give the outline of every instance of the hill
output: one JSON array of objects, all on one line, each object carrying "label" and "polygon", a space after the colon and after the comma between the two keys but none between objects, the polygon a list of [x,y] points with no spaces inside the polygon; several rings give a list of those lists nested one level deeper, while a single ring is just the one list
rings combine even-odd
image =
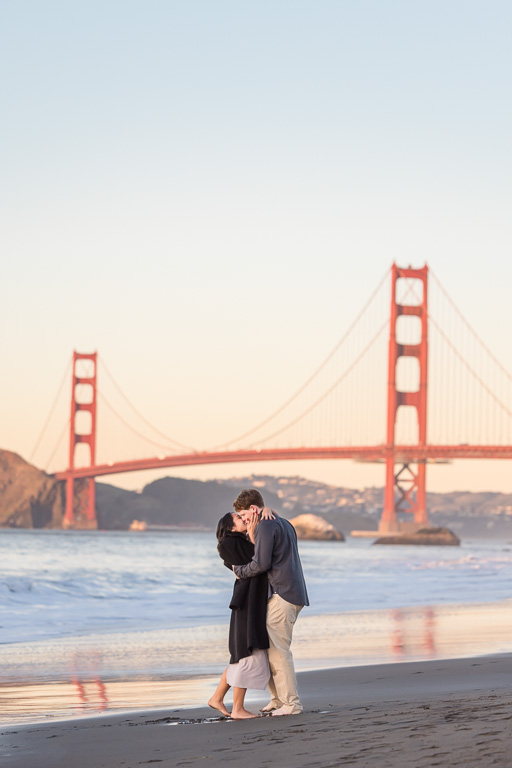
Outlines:
[{"label": "hill", "polygon": [[60,528],[64,511],[64,491],[63,484],[57,481],[49,475],[33,466],[16,454],[5,450],[0,450],[0,527],[43,528]]},{"label": "hill", "polygon": [[[319,514],[345,534],[354,529],[375,530],[382,512],[383,504],[383,488],[354,489],[323,484],[300,477],[281,477],[262,475],[250,475],[221,481],[233,487],[258,487],[266,499],[269,494],[273,494],[279,498],[278,507],[288,517],[305,513]],[[512,495],[496,492],[471,493],[463,490],[447,493],[427,493],[427,503],[431,525],[450,528],[463,538],[512,538]]]},{"label": "hill", "polygon": [[[149,484],[140,492],[128,491],[106,483],[96,482],[97,517],[100,529],[127,530],[134,519],[144,521],[150,526],[171,526],[186,529],[215,529],[218,519],[232,508],[232,503],[240,489],[254,487],[261,491],[267,504],[287,518],[310,513],[320,515],[345,535],[353,529],[375,530],[382,511],[383,489],[374,487],[361,490],[323,484],[300,477],[250,475],[226,480],[200,481],[167,476]],[[15,453],[0,450],[0,527],[45,528],[61,528],[64,511],[64,484],[25,461]],[[475,493],[463,491],[443,494],[429,493],[427,497],[431,525],[450,528],[463,538],[512,538],[512,495],[493,492]]]},{"label": "hill", "polygon": [[[219,519],[227,512],[232,510],[232,504],[239,490],[230,485],[214,481],[200,481],[171,477],[166,477],[146,485],[141,493],[127,491],[101,483],[96,484],[98,526],[107,529],[127,529],[133,520],[142,520],[151,525],[170,525],[186,528],[214,530]],[[276,507],[280,500],[271,492],[268,496],[268,503]]]}]

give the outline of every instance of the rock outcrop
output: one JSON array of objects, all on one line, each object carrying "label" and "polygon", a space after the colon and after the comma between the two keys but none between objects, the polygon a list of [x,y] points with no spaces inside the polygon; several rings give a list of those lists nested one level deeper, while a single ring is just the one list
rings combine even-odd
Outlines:
[{"label": "rock outcrop", "polygon": [[64,511],[64,484],[58,481],[25,461],[18,455],[9,451],[0,450],[0,527],[27,528],[61,528]]},{"label": "rock outcrop", "polygon": [[296,531],[298,539],[307,540],[340,541],[345,541],[343,534],[336,530],[333,525],[329,523],[321,517],[313,514],[306,513],[290,519],[289,521],[294,527]]},{"label": "rock outcrop", "polygon": [[373,544],[415,545],[448,546],[460,546],[460,540],[452,531],[447,528],[434,527],[419,529],[416,533],[402,534],[382,537],[376,540]]},{"label": "rock outcrop", "polygon": [[147,523],[145,521],[141,521],[134,519],[130,525],[129,528],[130,531],[139,531],[143,532],[147,531],[148,527]]}]

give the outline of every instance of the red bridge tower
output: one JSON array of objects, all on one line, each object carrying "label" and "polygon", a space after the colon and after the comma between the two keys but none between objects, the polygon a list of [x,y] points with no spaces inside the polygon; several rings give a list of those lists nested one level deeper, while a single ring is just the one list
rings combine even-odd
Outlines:
[{"label": "red bridge tower", "polygon": [[[97,381],[97,353],[89,354],[80,354],[75,351],[73,357],[69,461],[69,472],[75,468],[75,456],[77,444],[85,443],[89,448],[89,466],[95,466]],[[66,507],[63,523],[63,528],[97,529],[97,522],[95,508],[95,477],[76,479],[72,476],[66,476]],[[80,417],[81,411],[91,415],[87,420]],[[82,375],[86,366],[91,369],[86,375]],[[81,361],[89,361],[89,365],[85,364]]]},{"label": "red bridge tower", "polygon": [[[428,317],[427,306],[428,268],[426,264],[422,269],[400,268],[393,264],[392,269],[392,285],[388,371],[387,428],[386,453],[386,481],[383,512],[379,527],[380,532],[410,532],[428,525],[426,502],[426,460],[416,461],[411,457],[397,454],[395,447],[395,436],[398,409],[402,406],[411,406],[416,409],[418,421],[418,447],[425,447],[427,443],[427,377],[428,355]],[[400,357],[412,357],[417,359],[419,368],[419,386],[417,391],[401,391],[397,389],[397,364]],[[419,317],[421,326],[421,338],[418,344],[402,344],[397,342],[396,322],[402,316]],[[416,304],[397,303],[397,281],[401,278],[406,278],[418,282],[421,289],[421,303]],[[397,519],[397,513],[407,512],[414,516],[413,522]]]}]

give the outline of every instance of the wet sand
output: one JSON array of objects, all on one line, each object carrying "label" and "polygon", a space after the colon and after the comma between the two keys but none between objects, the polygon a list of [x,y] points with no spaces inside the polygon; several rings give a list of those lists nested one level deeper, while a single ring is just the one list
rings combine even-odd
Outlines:
[{"label": "wet sand", "polygon": [[[44,724],[3,727],[0,732],[0,764],[6,768],[69,768],[114,768],[156,764],[166,767],[242,765],[249,768],[279,764],[292,768],[350,765],[402,768],[413,766],[511,766],[512,740],[512,653],[469,658],[381,664],[299,673],[299,686],[305,709],[303,715],[283,718],[262,717],[245,722],[219,718],[208,707],[118,715],[109,714]],[[251,708],[266,702],[266,698],[251,701]]]},{"label": "wet sand", "polygon": [[[133,710],[155,710],[165,707],[173,709],[196,706],[207,700],[227,661],[227,629],[227,625],[96,635],[26,643],[3,644],[0,656],[0,726],[87,716],[102,713],[113,714]],[[498,603],[440,606],[313,616],[301,615],[294,632],[293,652],[297,671],[387,663],[468,657],[512,651],[512,601]]]}]

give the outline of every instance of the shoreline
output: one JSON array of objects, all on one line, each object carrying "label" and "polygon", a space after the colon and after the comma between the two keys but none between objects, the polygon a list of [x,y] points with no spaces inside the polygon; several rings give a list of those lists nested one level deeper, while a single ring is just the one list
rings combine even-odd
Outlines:
[{"label": "shoreline", "polygon": [[[158,716],[165,712],[181,713],[190,712],[188,719],[198,719],[193,713],[199,713],[199,719],[223,719],[206,704],[218,684],[220,673],[215,675],[199,675],[168,679],[164,676],[105,680],[35,682],[0,686],[0,703],[7,706],[14,700],[13,710],[21,704],[24,710],[10,716],[0,716],[0,733],[9,728],[19,729],[48,726],[52,724],[79,723],[117,718]],[[493,653],[453,657],[436,657],[432,659],[398,660],[326,667],[321,666],[296,672],[300,687],[303,680],[310,697],[318,696],[311,688],[310,680],[325,680],[342,675],[349,680],[359,678],[366,669],[371,676],[373,670],[378,670],[381,680],[403,677],[395,668],[426,665],[424,671],[429,672],[428,665],[447,664],[446,669],[471,662],[470,666],[477,666],[489,659],[512,660],[512,651],[497,654]],[[248,689],[246,697],[247,708],[255,712],[268,701],[268,691],[257,691]],[[65,706],[59,711],[40,713],[40,703],[51,704],[52,697],[58,702],[63,701]],[[77,699],[77,689],[81,702],[73,706],[68,705],[70,698]],[[155,694],[159,694],[162,704],[155,705]],[[230,708],[231,696],[229,692],[226,699]],[[109,698],[105,695],[108,686]],[[424,674],[418,670],[413,674]]]},{"label": "shoreline", "polygon": [[[145,709],[141,711],[110,713],[38,724],[3,726],[0,730],[0,757],[7,768],[22,768],[35,763],[41,768],[63,768],[72,762],[76,768],[84,768],[104,764],[111,768],[158,762],[162,767],[206,761],[211,767],[242,760],[250,768],[281,760],[290,768],[313,765],[323,766],[357,762],[357,766],[410,766],[416,760],[432,759],[423,765],[463,765],[467,768],[483,764],[510,766],[509,749],[512,739],[512,679],[510,675],[512,652],[447,660],[438,659],[318,670],[298,673],[299,688],[304,707],[303,715],[282,718],[262,717],[247,721],[234,721],[222,718],[206,706],[199,707]],[[268,700],[262,691],[247,704],[253,711]]]},{"label": "shoreline", "polygon": [[[169,630],[144,631],[49,641],[3,645],[0,666],[0,724],[42,723],[70,718],[78,720],[96,713],[109,714],[200,706],[208,700],[227,662],[227,625]],[[417,662],[477,657],[512,652],[512,613],[510,600],[498,603],[458,605],[321,615],[301,616],[295,628],[293,650],[297,671],[302,674],[319,674],[322,670],[360,668]],[[252,702],[255,694],[249,692],[247,701]]]}]

